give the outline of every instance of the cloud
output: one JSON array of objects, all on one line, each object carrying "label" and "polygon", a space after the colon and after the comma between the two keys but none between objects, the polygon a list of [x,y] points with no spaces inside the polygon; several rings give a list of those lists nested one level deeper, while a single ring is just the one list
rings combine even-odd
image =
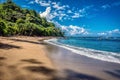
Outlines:
[{"label": "cloud", "polygon": [[[65,13],[66,9],[69,8],[69,5],[61,5],[61,3],[59,2],[55,2],[48,0],[49,1],[41,0],[34,0],[34,2],[32,1],[28,2],[32,4],[35,3],[40,4],[40,6],[48,8],[49,7],[50,7],[50,11],[48,11],[46,8],[46,11],[41,13],[40,14],[41,17],[45,17],[50,20],[51,18],[51,20],[55,18],[60,19],[58,20],[62,21],[69,18],[68,17],[67,13]],[[49,12],[49,14],[47,13]],[[48,16],[49,16],[49,17],[48,18]]]},{"label": "cloud", "polygon": [[33,1],[31,1],[27,4],[34,4],[36,2]]},{"label": "cloud", "polygon": [[84,17],[86,15],[79,13],[73,13],[75,14],[71,17],[73,18],[77,18]]},{"label": "cloud", "polygon": [[120,30],[118,29],[115,29],[107,32],[110,34],[120,34]]},{"label": "cloud", "polygon": [[65,7],[65,5],[61,6],[60,7],[59,3],[57,4],[56,2],[53,6],[53,8],[54,8],[58,10],[65,10],[66,5]]},{"label": "cloud", "polygon": [[102,8],[105,9],[112,7],[108,4],[105,5],[103,5]]},{"label": "cloud", "polygon": [[80,14],[78,13],[73,13],[75,14],[71,17],[74,18],[79,18],[80,16]]},{"label": "cloud", "polygon": [[118,2],[114,2],[110,4],[106,4],[101,6],[101,8],[106,9],[113,7],[115,7],[120,6],[120,1]]},{"label": "cloud", "polygon": [[60,28],[64,33],[65,31],[65,35],[68,36],[75,36],[88,35],[89,33],[85,28],[77,26],[71,25],[68,26],[62,25],[55,21],[52,22],[56,25],[55,26]]},{"label": "cloud", "polygon": [[85,28],[77,26],[71,25],[67,26],[61,26],[62,30],[66,33],[65,34],[69,36],[69,35],[72,36],[83,35],[87,35],[88,33]]},{"label": "cloud", "polygon": [[50,13],[51,11],[51,7],[47,7],[45,11],[42,13],[40,13],[41,18],[42,17],[44,17],[49,20],[51,19],[50,15],[51,17]]},{"label": "cloud", "polygon": [[106,36],[108,34],[104,32],[100,32],[102,33],[96,33],[100,36]]},{"label": "cloud", "polygon": [[52,22],[54,23],[56,27],[59,27],[64,33],[65,31],[65,35],[68,36],[77,36],[88,35],[89,33],[85,28],[77,26],[71,25],[68,26],[62,25],[55,21]]},{"label": "cloud", "polygon": [[72,20],[77,18],[84,17],[87,15],[87,10],[88,10],[93,7],[93,5],[87,6],[79,10],[76,10],[78,9],[74,7],[72,8],[68,5],[64,5],[59,2],[53,1],[47,0],[49,1],[43,0],[33,0],[35,1],[30,1],[29,4],[34,4],[35,3],[40,4],[41,7],[46,7],[46,8],[50,7],[51,10],[49,14],[49,18],[46,14],[47,14],[49,13],[45,11],[45,12],[39,14],[43,17],[43,16],[50,20],[51,18],[51,20],[56,18],[57,19],[61,21],[66,20]]},{"label": "cloud", "polygon": [[67,13],[72,13],[72,11],[70,10],[68,10]]},{"label": "cloud", "polygon": [[[87,15],[87,11],[93,7],[93,5],[89,5],[91,6],[87,6],[83,8],[78,11],[74,12],[74,15],[73,13],[72,18],[76,18],[85,17]],[[74,10],[74,9],[73,8],[73,10]]]},{"label": "cloud", "polygon": [[119,29],[115,29],[113,30],[104,32],[98,33],[97,32],[98,36],[119,36],[120,34],[120,30]]},{"label": "cloud", "polygon": [[[46,2],[45,0],[35,0],[35,3],[37,3],[41,5],[42,6],[46,7],[50,6],[51,1]],[[32,3],[33,3],[33,2],[32,1]]]}]

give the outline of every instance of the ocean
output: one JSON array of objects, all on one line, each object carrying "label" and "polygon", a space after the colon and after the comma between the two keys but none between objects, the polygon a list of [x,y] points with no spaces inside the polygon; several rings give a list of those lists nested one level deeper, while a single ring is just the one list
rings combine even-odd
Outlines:
[{"label": "ocean", "polygon": [[92,58],[97,59],[104,61],[112,62],[116,63],[120,63],[120,38],[103,38],[93,37],[95,38],[91,37],[66,37],[68,38],[52,39],[48,40],[45,42],[61,47],[67,49],[77,54],[78,54]]}]

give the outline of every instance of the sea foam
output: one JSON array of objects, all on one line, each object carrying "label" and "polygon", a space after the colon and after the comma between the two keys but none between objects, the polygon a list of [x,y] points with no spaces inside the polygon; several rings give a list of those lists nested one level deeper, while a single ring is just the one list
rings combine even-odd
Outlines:
[{"label": "sea foam", "polygon": [[99,60],[111,62],[118,63],[120,64],[120,54],[119,54],[112,52],[103,51],[97,50],[86,48],[78,47],[64,44],[58,42],[58,39],[54,38],[56,39],[52,39],[46,40],[44,42],[57,46],[64,48],[73,52],[74,53],[89,57],[90,58],[98,59]]}]

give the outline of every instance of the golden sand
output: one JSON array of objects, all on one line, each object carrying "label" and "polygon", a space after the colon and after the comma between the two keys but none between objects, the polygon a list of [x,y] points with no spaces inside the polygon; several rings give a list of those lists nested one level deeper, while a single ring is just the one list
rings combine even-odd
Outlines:
[{"label": "golden sand", "polygon": [[0,37],[0,80],[53,80],[54,77],[55,79],[55,72],[54,67],[52,63],[48,57],[47,57],[45,44],[41,41],[49,38],[45,37],[28,37],[20,36],[18,37]]}]

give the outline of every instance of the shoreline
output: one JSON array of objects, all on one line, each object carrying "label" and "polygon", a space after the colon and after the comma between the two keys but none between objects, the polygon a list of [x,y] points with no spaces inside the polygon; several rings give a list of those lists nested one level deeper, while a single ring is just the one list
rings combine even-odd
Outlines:
[{"label": "shoreline", "polygon": [[64,44],[63,45],[62,43],[55,41],[59,39],[53,38],[52,39],[46,40],[43,41],[49,44],[54,45],[58,47],[60,47],[68,50],[76,54],[77,54],[88,57],[94,59],[108,62],[120,64],[120,61],[118,57],[118,59],[115,57],[113,56],[117,56],[118,53],[114,52],[110,52],[106,51],[98,50],[88,48],[78,47],[70,45]]},{"label": "shoreline", "polygon": [[102,61],[90,58],[82,55],[76,54],[73,52],[63,48],[47,43],[46,44],[43,40],[54,38],[55,37],[33,37],[19,36],[17,37],[0,37],[0,80],[83,80],[119,80],[120,78],[120,64]]},{"label": "shoreline", "polygon": [[[54,45],[48,43],[48,49],[47,47],[49,57],[53,60],[53,62],[56,67],[58,71],[58,74],[60,77],[61,75],[60,80],[83,80],[81,79],[90,80],[119,80],[120,78],[120,65],[119,63],[115,63],[104,61],[99,60],[87,57],[82,55],[76,54],[73,52],[61,47]],[[50,53],[52,54],[49,54]]]},{"label": "shoreline", "polygon": [[56,72],[55,67],[52,62],[47,55],[46,43],[45,45],[43,42],[43,40],[49,39],[53,37],[36,37],[20,36],[14,37],[0,37],[0,80],[50,80],[56,78],[55,74]]}]

